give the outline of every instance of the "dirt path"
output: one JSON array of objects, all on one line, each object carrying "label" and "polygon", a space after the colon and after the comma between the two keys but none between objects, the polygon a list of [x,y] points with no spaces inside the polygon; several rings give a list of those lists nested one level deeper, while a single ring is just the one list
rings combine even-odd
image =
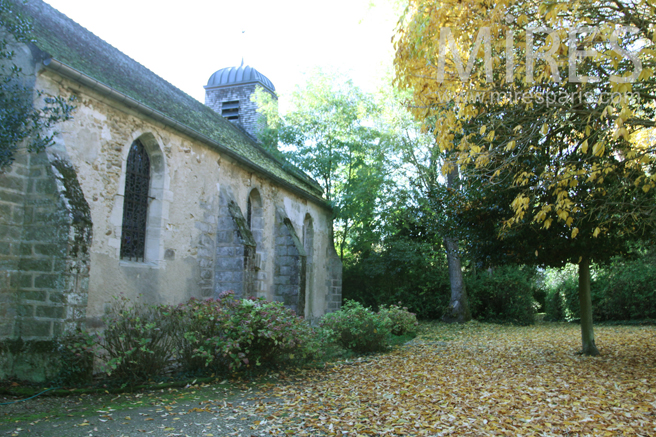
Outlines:
[{"label": "dirt path", "polygon": [[[283,434],[286,423],[284,413],[278,407],[283,399],[280,387],[291,384],[298,384],[302,379],[275,383],[230,384],[226,383],[199,385],[182,388],[123,395],[87,395],[80,397],[40,397],[24,402],[0,406],[0,436],[28,436],[61,437],[94,436],[112,437],[153,436],[157,437],[190,436],[265,436]],[[11,398],[4,399],[0,398],[0,402],[11,402]]]}]

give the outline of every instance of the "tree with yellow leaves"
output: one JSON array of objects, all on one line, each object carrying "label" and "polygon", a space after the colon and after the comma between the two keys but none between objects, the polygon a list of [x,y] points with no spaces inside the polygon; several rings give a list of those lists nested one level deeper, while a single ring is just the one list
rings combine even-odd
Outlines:
[{"label": "tree with yellow leaves", "polygon": [[[452,0],[436,2],[412,0],[400,22],[396,42],[397,84],[414,92],[410,109],[417,118],[431,122],[425,127],[434,132],[443,150],[450,152],[452,166],[459,165],[466,178],[478,180],[493,191],[505,190],[502,221],[496,234],[506,236],[522,227],[541,230],[552,238],[594,242],[602,237],[630,239],[647,235],[654,227],[656,203],[651,195],[656,185],[656,152],[653,131],[656,106],[654,32],[655,6],[653,0],[578,1],[574,2]],[[593,251],[579,258],[583,353],[598,354],[594,341],[589,294],[589,263],[596,255]],[[571,261],[570,253],[563,253],[563,258]]]}]

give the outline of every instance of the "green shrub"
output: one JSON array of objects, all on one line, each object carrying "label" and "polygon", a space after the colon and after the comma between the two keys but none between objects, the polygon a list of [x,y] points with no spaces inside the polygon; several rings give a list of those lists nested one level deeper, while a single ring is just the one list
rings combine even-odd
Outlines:
[{"label": "green shrub", "polygon": [[100,344],[104,350],[102,356],[106,361],[106,372],[116,379],[133,382],[146,380],[163,374],[166,367],[170,366],[176,354],[175,341],[177,324],[173,322],[171,315],[172,308],[164,305],[158,306],[148,306],[133,303],[125,298],[119,298],[104,320],[106,327],[100,339]]},{"label": "green shrub", "polygon": [[[592,312],[595,321],[622,321],[656,319],[656,260],[653,253],[632,254],[636,259],[617,257],[608,265],[593,265],[591,275]],[[580,318],[578,290],[578,266],[571,265],[561,269],[549,269],[547,276],[546,320],[559,320],[572,321]]]},{"label": "green shrub", "polygon": [[467,278],[467,289],[472,316],[475,320],[526,325],[534,324],[537,305],[533,297],[536,287],[535,270],[529,267],[503,266],[490,271],[482,271],[474,277]]},{"label": "green shrub", "polygon": [[389,336],[391,332],[391,320],[383,314],[376,313],[355,301],[347,300],[339,311],[327,314],[321,319],[320,325],[329,332],[330,338],[346,349],[359,353],[384,351],[389,347]]},{"label": "green shrub", "polygon": [[173,315],[179,327],[175,340],[179,363],[183,372],[202,373],[209,373],[229,369],[230,359],[222,353],[229,340],[224,330],[225,321],[229,319],[237,303],[236,299],[212,299],[200,300],[192,298],[188,303],[181,304],[173,311]]},{"label": "green shrub", "polygon": [[394,335],[399,336],[407,334],[412,334],[416,333],[418,326],[418,322],[415,314],[409,312],[407,307],[402,307],[395,305],[391,305],[388,307],[384,306],[380,306],[379,314],[390,319],[391,327],[391,333]]},{"label": "green shrub", "polygon": [[55,379],[56,384],[69,385],[82,385],[91,381],[93,374],[93,370],[94,358],[97,352],[98,342],[98,336],[94,334],[89,333],[78,328],[76,331],[64,335],[56,340],[58,344],[58,352],[61,364],[61,368]]},{"label": "green shrub", "polygon": [[656,319],[656,266],[650,257],[644,257],[640,259],[628,261],[617,259],[609,266],[599,270],[596,285],[598,289],[597,297],[593,311],[596,319],[606,321],[618,321],[652,319]]},{"label": "green shrub", "polygon": [[382,305],[392,305],[400,301],[420,319],[440,319],[448,306],[450,298],[450,287],[445,255],[441,246],[400,237],[387,242],[382,252],[371,251],[360,255],[357,259],[347,260],[344,265],[343,282],[343,296],[345,300],[355,300],[367,307],[378,309]]},{"label": "green shrub", "polygon": [[177,317],[183,321],[184,334],[178,342],[182,364],[185,369],[197,372],[235,370],[245,367],[278,365],[289,362],[297,362],[311,358],[319,349],[315,340],[315,333],[308,323],[279,302],[269,302],[261,298],[236,299],[232,292],[222,293],[219,299],[193,300],[176,308]]},{"label": "green shrub", "polygon": [[[573,265],[569,265],[561,269],[548,269],[546,285],[547,289],[547,293],[545,309],[545,320],[550,321],[572,321],[580,318],[579,300],[578,293],[578,273],[577,266]],[[596,291],[598,288],[596,284],[596,273],[593,272],[591,280],[591,289],[593,296],[593,302],[597,300]]]}]

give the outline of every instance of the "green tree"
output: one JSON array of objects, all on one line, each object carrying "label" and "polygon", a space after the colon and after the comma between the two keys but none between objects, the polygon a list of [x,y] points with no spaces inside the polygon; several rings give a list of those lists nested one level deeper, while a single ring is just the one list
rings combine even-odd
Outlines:
[{"label": "green tree", "polygon": [[[649,195],[656,181],[654,170],[656,159],[650,133],[655,112],[653,78],[654,5],[649,2],[610,1],[542,2],[511,0],[491,4],[480,0],[432,2],[412,1],[398,35],[396,65],[400,85],[413,89],[414,115],[430,122],[443,149],[453,151],[451,166],[460,165],[468,180],[475,180],[481,190],[490,185],[491,203],[499,209],[501,227],[493,236],[504,236],[506,248],[525,254],[535,251],[545,264],[573,261],[579,265],[583,352],[596,355],[589,298],[589,260],[606,258],[606,250],[622,252],[621,242],[650,234],[656,217],[653,197]],[[480,49],[465,53],[473,41],[481,42]],[[444,55],[449,44],[450,57]]]},{"label": "green tree", "polygon": [[324,188],[327,199],[333,207],[335,215],[335,238],[341,258],[358,246],[370,245],[378,239],[377,234],[380,227],[380,205],[389,181],[387,174],[388,154],[390,146],[378,123],[379,110],[372,96],[355,86],[351,80],[341,75],[332,75],[319,71],[310,78],[305,86],[296,90],[291,97],[291,108],[285,115],[279,115],[276,101],[264,92],[256,93],[255,98],[267,124],[260,129],[260,139],[271,152],[282,154],[293,163],[314,177]]},{"label": "green tree", "polygon": [[[626,229],[622,212],[599,218],[595,215],[584,215],[585,209],[607,209],[607,202],[633,202],[637,204],[654,202],[653,195],[635,187],[618,174],[607,173],[603,184],[592,183],[581,177],[577,186],[568,188],[568,197],[573,204],[574,215],[566,217],[578,223],[573,232],[566,220],[555,220],[545,225],[532,220],[529,213],[519,221],[511,204],[524,187],[514,184],[512,174],[499,174],[496,182],[490,183],[483,173],[470,172],[466,180],[467,188],[458,201],[452,201],[451,205],[460,205],[453,212],[453,217],[466,233],[469,253],[484,266],[507,264],[524,264],[557,267],[561,267],[568,263],[577,264],[579,269],[579,295],[581,314],[583,353],[590,355],[598,355],[594,339],[590,283],[590,262],[607,263],[616,255],[625,254],[636,240],[650,237],[654,229],[643,224],[642,228]],[[525,169],[547,168],[559,164],[547,146],[539,149],[522,164]],[[556,202],[548,187],[536,187],[532,195],[534,204],[527,207],[540,208],[537,205]],[[609,230],[595,235],[595,230],[601,225],[600,220]],[[606,195],[597,195],[597,189],[604,189]],[[505,226],[512,219],[512,226]]]},{"label": "green tree", "polygon": [[[38,152],[53,143],[54,133],[50,133],[50,129],[57,123],[70,119],[75,108],[72,104],[74,99],[66,100],[59,96],[54,97],[35,90],[31,85],[35,79],[26,76],[15,62],[15,44],[31,42],[31,24],[14,10],[12,4],[6,0],[0,0],[0,165],[0,169],[10,166],[14,159],[14,154],[24,141],[28,142],[28,150]],[[41,101],[42,107],[38,109],[34,107],[35,99]]]},{"label": "green tree", "polygon": [[463,272],[462,260],[464,253],[461,249],[457,229],[448,221],[446,211],[450,206],[441,201],[449,190],[460,190],[460,177],[456,167],[452,167],[446,176],[442,176],[442,167],[445,162],[446,154],[439,146],[430,128],[414,119],[403,104],[411,95],[393,88],[391,84],[381,99],[385,114],[386,132],[400,157],[400,162],[396,165],[405,171],[412,188],[406,197],[413,200],[418,210],[424,210],[419,216],[427,220],[431,218],[432,223],[425,223],[424,226],[431,229],[431,234],[440,236],[446,254],[451,296],[449,305],[442,316],[443,321],[462,323],[471,319],[469,303]]}]

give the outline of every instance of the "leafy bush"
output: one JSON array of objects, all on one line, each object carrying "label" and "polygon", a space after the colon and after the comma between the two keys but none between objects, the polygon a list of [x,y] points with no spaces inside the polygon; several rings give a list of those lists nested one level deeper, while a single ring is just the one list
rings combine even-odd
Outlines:
[{"label": "leafy bush", "polygon": [[265,365],[269,366],[291,361],[297,361],[310,358],[319,348],[314,344],[314,332],[308,323],[278,302],[269,302],[261,298],[235,299],[232,291],[221,295],[218,299],[192,300],[176,309],[177,318],[182,321],[184,335],[177,340],[182,364],[185,370],[198,372],[211,371],[234,370],[244,367]]},{"label": "leafy bush", "polygon": [[366,306],[376,309],[383,305],[392,305],[400,301],[421,319],[440,319],[448,306],[450,297],[450,287],[445,254],[441,246],[400,236],[386,243],[384,250],[380,252],[372,251],[362,254],[356,259],[345,262],[343,278],[343,299],[355,300]]},{"label": "leafy bush", "polygon": [[320,325],[329,332],[332,339],[344,348],[359,353],[384,351],[390,346],[388,338],[391,333],[391,320],[383,314],[376,313],[356,301],[348,300],[339,311],[327,314],[321,319]]},{"label": "leafy bush", "polygon": [[[580,318],[579,300],[578,293],[578,273],[577,266],[573,265],[569,265],[561,269],[548,269],[546,285],[547,291],[545,314],[545,320],[550,321],[571,321]],[[593,269],[591,280],[591,291],[594,303],[597,299],[596,292],[598,288],[596,284],[596,274]]]},{"label": "leafy bush", "polygon": [[416,333],[418,326],[418,322],[415,314],[409,312],[407,307],[402,307],[395,305],[390,305],[389,307],[381,306],[379,312],[382,316],[390,319],[391,327],[391,334],[398,336],[409,334]]},{"label": "leafy bush", "polygon": [[141,381],[162,374],[165,368],[170,365],[176,354],[175,341],[177,324],[173,322],[171,315],[172,308],[164,305],[158,306],[148,306],[132,303],[127,298],[119,298],[104,320],[106,326],[100,341],[101,345],[104,350],[103,357],[107,359],[106,367],[108,374],[118,379],[128,381]]},{"label": "leafy bush", "polygon": [[596,283],[599,290],[593,311],[597,320],[610,321],[656,319],[656,265],[651,257],[644,257],[640,259],[628,261],[617,259],[607,268],[600,269]]},{"label": "leafy bush", "polygon": [[92,379],[94,357],[97,351],[98,336],[78,329],[76,331],[66,334],[57,340],[59,357],[61,364],[61,368],[55,380],[58,384],[69,385],[78,385],[87,383]]},{"label": "leafy bush", "polygon": [[198,373],[203,373],[222,370],[230,365],[229,360],[221,352],[226,346],[228,338],[224,330],[224,321],[229,318],[237,301],[233,299],[223,299],[225,295],[223,294],[219,299],[198,300],[193,298],[185,304],[180,304],[173,312],[174,319],[179,326],[175,341],[178,353],[178,360],[183,371]]},{"label": "leafy bush", "polygon": [[520,267],[514,266],[496,267],[493,271],[484,271],[471,278],[467,278],[467,289],[472,317],[477,320],[493,322],[512,323],[522,325],[534,324],[537,305],[533,298],[536,289],[535,270],[525,266]]},{"label": "leafy bush", "polygon": [[[653,252],[634,254],[636,259],[617,257],[607,266],[593,265],[591,275],[591,289],[594,321],[622,321],[656,319],[656,260]],[[580,318],[578,290],[578,268],[572,265],[559,270],[553,269],[548,270],[546,312],[546,319],[555,321],[560,320],[571,321]]]}]

